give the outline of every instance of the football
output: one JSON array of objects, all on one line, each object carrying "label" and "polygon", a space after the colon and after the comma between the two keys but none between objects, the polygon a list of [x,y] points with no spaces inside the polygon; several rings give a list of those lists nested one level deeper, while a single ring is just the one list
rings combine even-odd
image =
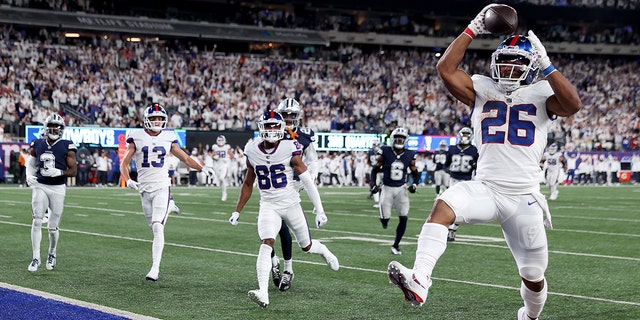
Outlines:
[{"label": "football", "polygon": [[497,4],[486,11],[484,18],[485,28],[494,35],[506,35],[515,33],[518,25],[518,16],[516,10],[510,6],[502,4]]}]

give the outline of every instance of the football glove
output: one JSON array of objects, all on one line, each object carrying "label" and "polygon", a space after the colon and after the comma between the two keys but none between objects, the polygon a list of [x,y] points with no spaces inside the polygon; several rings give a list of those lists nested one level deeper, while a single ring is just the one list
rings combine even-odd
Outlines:
[{"label": "football glove", "polygon": [[373,185],[372,187],[371,185],[370,191],[372,194],[376,194],[377,193],[380,191],[380,186],[378,185]]},{"label": "football glove", "polygon": [[318,228],[320,228],[325,225],[328,221],[328,219],[325,213],[323,212],[317,212],[316,215],[315,220],[317,229]]},{"label": "football glove", "polygon": [[215,172],[213,168],[205,166],[203,166],[201,172],[203,172],[207,178],[211,178],[215,177]]},{"label": "football glove", "polygon": [[408,186],[408,191],[411,193],[416,193],[417,189],[417,185],[415,183]]},{"label": "football glove", "polygon": [[47,177],[55,177],[62,176],[63,174],[63,170],[55,168],[48,168],[46,169],[41,169],[41,175]]},{"label": "football glove", "polygon": [[473,35],[468,34],[473,38],[478,35],[483,34],[490,34],[490,32],[486,29],[484,21],[486,11],[490,8],[496,5],[497,4],[492,4],[485,6],[478,14],[469,24],[466,29],[470,30],[473,34]]},{"label": "football glove", "polygon": [[28,186],[33,186],[37,184],[38,183],[37,178],[38,177],[30,175],[26,177],[26,182]]},{"label": "football glove", "polygon": [[237,212],[233,212],[231,217],[229,219],[229,223],[234,226],[237,226],[239,222],[239,217],[240,213],[236,211]]},{"label": "football glove", "polygon": [[129,188],[135,190],[139,190],[140,183],[135,181],[131,179],[129,179],[128,181],[127,179],[126,186]]},{"label": "football glove", "polygon": [[542,44],[538,37],[535,35],[533,31],[529,30],[527,37],[535,49],[539,64],[542,71],[545,77],[552,73],[555,69],[552,64],[548,56],[545,48]]}]

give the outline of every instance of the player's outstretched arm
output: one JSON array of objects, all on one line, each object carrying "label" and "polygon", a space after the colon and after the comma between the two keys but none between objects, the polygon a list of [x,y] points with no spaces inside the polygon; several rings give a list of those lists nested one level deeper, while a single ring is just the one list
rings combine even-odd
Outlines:
[{"label": "player's outstretched arm", "polygon": [[576,88],[561,72],[557,70],[550,60],[548,56],[545,48],[532,30],[528,32],[528,38],[536,50],[539,62],[543,75],[548,81],[555,94],[547,99],[547,110],[554,115],[565,117],[570,116],[578,112],[581,108],[582,104]]}]

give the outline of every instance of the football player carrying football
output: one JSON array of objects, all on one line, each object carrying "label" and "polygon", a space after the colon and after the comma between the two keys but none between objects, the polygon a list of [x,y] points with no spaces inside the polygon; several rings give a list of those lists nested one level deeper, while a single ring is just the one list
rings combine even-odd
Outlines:
[{"label": "football player carrying football", "polygon": [[[463,33],[452,42],[436,65],[439,75],[449,92],[460,101],[471,108],[471,122],[479,155],[475,180],[459,182],[438,197],[420,233],[413,268],[408,268],[394,260],[388,265],[389,280],[403,291],[405,299],[418,306],[426,301],[432,273],[436,263],[446,249],[448,228],[451,223],[468,224],[496,221],[500,222],[506,242],[515,260],[521,279],[520,295],[525,305],[516,312],[519,320],[538,319],[547,298],[548,286],[544,277],[548,262],[548,246],[544,227],[552,227],[546,200],[540,191],[541,171],[539,165],[546,144],[548,129],[557,116],[571,116],[580,110],[581,102],[577,90],[551,62],[543,45],[531,30],[527,35],[510,36],[499,44],[491,59],[491,77],[476,75],[470,76],[459,67],[467,49],[476,35],[487,33],[483,21],[487,6],[483,9]],[[540,71],[544,79],[535,81]]]}]

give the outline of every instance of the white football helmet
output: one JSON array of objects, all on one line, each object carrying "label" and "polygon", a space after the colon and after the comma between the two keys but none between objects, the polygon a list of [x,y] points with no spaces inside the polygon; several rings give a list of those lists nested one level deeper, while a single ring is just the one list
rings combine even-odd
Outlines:
[{"label": "white football helmet", "polygon": [[381,146],[381,142],[378,140],[374,140],[372,144],[372,149],[375,151],[379,150]]},{"label": "white football helmet", "polygon": [[[143,118],[144,122],[144,127],[149,130],[155,132],[160,132],[166,127],[168,116],[165,110],[161,105],[157,103],[153,103],[145,109]],[[161,117],[163,120],[156,120],[152,121],[151,118],[153,117]],[[160,122],[160,124],[157,123]]]},{"label": "white football helmet", "polygon": [[303,111],[301,106],[295,99],[291,98],[286,98],[280,102],[278,106],[275,111],[279,113],[283,118],[286,124],[287,128],[294,130],[299,126]]},{"label": "white football helmet", "polygon": [[458,133],[458,145],[467,145],[471,144],[473,137],[473,133],[472,129],[468,127],[463,127]]},{"label": "white football helmet", "polygon": [[54,141],[60,139],[62,136],[64,131],[65,125],[64,119],[58,114],[54,113],[47,117],[44,123],[44,129],[42,133],[44,137],[45,136]]},{"label": "white football helmet", "polygon": [[442,151],[446,151],[448,149],[447,144],[444,140],[441,140],[439,144],[439,150]]},{"label": "white football helmet", "polygon": [[558,146],[555,142],[551,144],[548,149],[549,154],[553,155],[554,154],[558,151]]},{"label": "white football helmet", "polygon": [[405,128],[399,127],[392,131],[390,137],[394,148],[400,149],[405,147],[407,139],[408,139],[409,135],[408,130]]},{"label": "white football helmet", "polygon": [[226,143],[226,137],[223,135],[219,135],[216,140],[217,145],[220,146],[224,146]]},{"label": "white football helmet", "polygon": [[265,112],[257,123],[259,130],[260,137],[264,140],[269,142],[274,143],[284,138],[286,124],[281,115],[273,110]]}]

